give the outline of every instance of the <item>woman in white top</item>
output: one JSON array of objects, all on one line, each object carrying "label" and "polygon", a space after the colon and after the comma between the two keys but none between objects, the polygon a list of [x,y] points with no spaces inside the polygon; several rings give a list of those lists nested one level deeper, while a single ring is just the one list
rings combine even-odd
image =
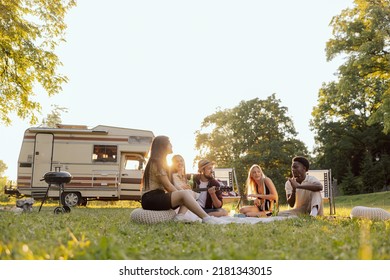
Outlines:
[{"label": "woman in white top", "polygon": [[[179,190],[190,190],[193,194],[196,199],[199,198],[199,194],[191,191],[192,188],[189,183],[186,172],[184,159],[181,155],[177,154],[171,158],[170,175],[172,184]],[[181,219],[184,221],[198,221],[199,219],[195,214],[190,211],[186,211],[185,206],[181,206],[180,209],[175,210],[178,214],[176,219]]]},{"label": "woman in white top", "polygon": [[171,169],[170,167],[171,172],[170,173],[171,177],[171,181],[176,188],[181,189],[187,189],[191,190],[191,187],[188,182],[185,167],[185,163],[184,158],[180,155],[177,154],[172,157],[171,162]]}]

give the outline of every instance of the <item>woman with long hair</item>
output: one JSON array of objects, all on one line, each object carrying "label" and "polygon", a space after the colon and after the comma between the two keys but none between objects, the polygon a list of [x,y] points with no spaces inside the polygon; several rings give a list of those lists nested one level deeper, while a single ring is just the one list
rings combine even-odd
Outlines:
[{"label": "woman with long hair", "polygon": [[166,158],[168,154],[172,153],[172,144],[167,136],[156,136],[151,144],[150,157],[146,166],[142,182],[142,191],[141,204],[143,209],[148,210],[164,210],[175,209],[181,206],[186,206],[179,209],[179,214],[174,219],[179,220],[185,215],[180,211],[186,211],[188,209],[198,216],[204,223],[217,224],[221,224],[225,222],[215,217],[209,216],[198,204],[194,197],[194,192],[187,190],[179,190],[173,185],[169,179],[169,170]]},{"label": "woman with long hair", "polygon": [[278,194],[274,184],[270,178],[266,177],[259,165],[255,164],[250,167],[248,172],[248,176],[246,182],[247,197],[254,199],[254,205],[245,206],[240,209],[240,213],[244,214],[250,217],[264,217],[269,216],[273,214],[273,208],[278,206]]},{"label": "woman with long hair", "polygon": [[191,189],[191,187],[189,184],[187,177],[184,158],[180,155],[176,154],[172,156],[170,170],[170,175],[171,181],[174,186],[179,189]]}]

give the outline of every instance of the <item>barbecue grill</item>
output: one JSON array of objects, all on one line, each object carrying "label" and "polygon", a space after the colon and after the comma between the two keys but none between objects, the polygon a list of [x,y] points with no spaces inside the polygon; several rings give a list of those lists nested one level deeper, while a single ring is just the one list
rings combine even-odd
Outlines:
[{"label": "barbecue grill", "polygon": [[71,174],[68,172],[60,171],[56,171],[54,172],[48,172],[44,174],[43,178],[46,183],[50,185],[51,184],[66,184],[70,182],[72,178]]},{"label": "barbecue grill", "polygon": [[39,209],[39,213],[41,209],[41,208],[47,197],[49,190],[52,185],[57,185],[59,189],[59,203],[61,206],[55,208],[54,211],[55,214],[65,213],[69,213],[71,211],[69,206],[65,205],[61,198],[62,194],[64,190],[64,185],[70,182],[72,178],[72,176],[69,172],[57,170],[56,168],[56,171],[51,171],[44,174],[42,181],[44,180],[48,185],[48,187],[44,198]]}]

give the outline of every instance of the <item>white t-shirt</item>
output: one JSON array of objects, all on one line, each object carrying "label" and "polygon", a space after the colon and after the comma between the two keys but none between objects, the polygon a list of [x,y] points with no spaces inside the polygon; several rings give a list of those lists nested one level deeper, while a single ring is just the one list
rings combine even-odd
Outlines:
[{"label": "white t-shirt", "polygon": [[[203,208],[204,208],[206,203],[207,197],[208,190],[207,192],[207,190],[205,191],[200,192],[200,195],[197,201],[198,201],[198,204]],[[209,182],[206,182],[200,181],[199,188],[207,188],[207,186]]]},{"label": "white t-shirt", "polygon": [[177,187],[179,187],[186,188],[187,182],[186,178],[183,176],[181,176],[177,173],[173,173],[172,176],[173,185]]}]

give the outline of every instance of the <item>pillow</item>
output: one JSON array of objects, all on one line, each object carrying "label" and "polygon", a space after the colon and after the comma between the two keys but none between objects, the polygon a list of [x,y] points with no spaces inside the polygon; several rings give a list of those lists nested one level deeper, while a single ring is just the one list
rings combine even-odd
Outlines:
[{"label": "pillow", "polygon": [[138,223],[147,224],[152,224],[169,221],[174,219],[173,218],[175,217],[176,213],[173,209],[167,210],[156,211],[150,210],[146,210],[141,208],[137,208],[131,212],[131,220]]}]

